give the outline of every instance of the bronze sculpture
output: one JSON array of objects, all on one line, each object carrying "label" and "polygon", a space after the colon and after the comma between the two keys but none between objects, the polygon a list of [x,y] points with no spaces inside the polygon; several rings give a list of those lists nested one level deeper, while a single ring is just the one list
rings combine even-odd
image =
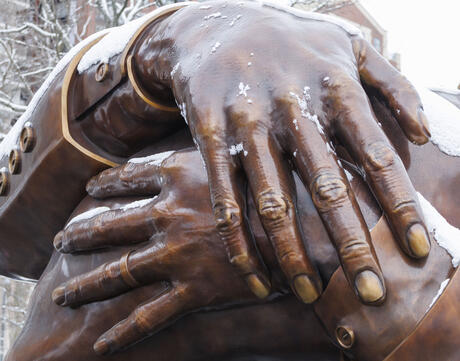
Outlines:
[{"label": "bronze sculpture", "polygon": [[[357,87],[356,72],[359,70],[363,82],[368,86],[378,87],[389,102],[395,116],[406,131],[410,139],[421,143],[427,141],[427,126],[424,121],[419,121],[419,115],[423,118],[417,94],[410,88],[406,91],[401,90],[411,86],[394,71],[385,68],[386,65],[371,50],[366,48],[370,53],[364,53],[363,43],[359,39],[350,40],[348,50],[343,49],[343,43],[330,42],[336,46],[341,57],[334,58],[334,52],[327,55],[339,62],[335,64],[334,73],[330,69],[327,72],[320,71],[324,63],[317,64],[313,61],[309,64],[319,66],[308,71],[316,77],[316,88],[312,86],[309,90],[301,87],[286,89],[285,96],[274,97],[275,103],[280,111],[273,110],[273,113],[278,117],[292,115],[293,120],[282,127],[288,133],[279,138],[279,136],[262,132],[270,141],[262,144],[269,144],[270,154],[273,158],[277,167],[282,167],[275,171],[273,169],[267,173],[264,167],[274,162],[267,156],[266,150],[251,143],[250,139],[240,142],[240,137],[249,136],[246,124],[254,124],[256,127],[258,121],[250,120],[248,117],[261,117],[261,107],[254,106],[258,101],[263,102],[263,96],[246,99],[249,90],[246,83],[241,87],[236,87],[239,92],[230,96],[230,103],[216,108],[223,108],[232,115],[231,122],[223,129],[228,129],[231,135],[235,125],[232,122],[239,125],[235,129],[242,128],[244,130],[238,137],[230,136],[234,145],[227,143],[224,149],[228,154],[238,156],[238,162],[242,162],[257,201],[254,204],[259,205],[251,208],[253,213],[256,208],[264,221],[265,230],[270,235],[269,238],[273,243],[277,252],[274,253],[279,257],[281,267],[287,276],[287,284],[280,275],[281,286],[274,286],[274,290],[286,292],[286,286],[290,284],[300,299],[310,302],[317,298],[319,292],[312,289],[311,285],[317,283],[313,288],[320,288],[318,280],[312,283],[310,280],[316,279],[314,268],[304,255],[303,246],[306,243],[300,239],[300,231],[297,228],[294,208],[295,192],[293,194],[292,180],[286,174],[290,174],[287,160],[278,153],[281,142],[294,136],[296,139],[297,131],[302,134],[308,134],[308,137],[304,137],[302,142],[296,145],[295,149],[286,149],[286,144],[283,149],[288,154],[291,162],[295,163],[303,179],[313,195],[314,203],[322,216],[329,234],[337,243],[344,240],[354,241],[350,243],[336,244],[352,288],[364,285],[358,293],[363,300],[369,303],[382,302],[384,297],[383,281],[370,273],[369,270],[372,270],[374,275],[381,275],[380,268],[375,260],[375,255],[369,245],[368,231],[352,193],[348,193],[345,184],[348,184],[343,172],[340,170],[330,143],[324,143],[325,138],[319,133],[322,132],[332,136],[337,146],[339,141],[349,146],[346,149],[336,147],[342,159],[353,159],[347,153],[355,154],[354,160],[364,165],[375,193],[391,222],[398,225],[393,228],[398,240],[402,241],[402,248],[412,255],[426,256],[430,245],[427,245],[424,226],[417,226],[417,232],[408,231],[408,243],[405,243],[405,233],[414,223],[423,224],[415,194],[402,166],[401,160],[393,152],[392,148],[376,123],[367,124],[365,119],[372,119],[372,111],[367,103],[368,101],[359,84],[359,89]],[[139,38],[138,50],[133,57],[127,57],[130,79],[136,76],[134,72],[137,71],[137,80],[131,80],[131,84],[127,83],[111,91],[109,98],[96,99],[96,107],[90,103],[94,100],[90,90],[87,97],[83,99],[87,101],[82,108],[79,104],[70,105],[69,113],[78,118],[78,115],[83,114],[77,123],[76,119],[69,118],[69,133],[83,134],[79,139],[87,148],[94,147],[99,140],[100,154],[109,155],[115,159],[123,158],[131,155],[142,146],[146,145],[148,141],[153,142],[151,137],[155,135],[159,138],[172,133],[171,129],[176,130],[179,129],[178,117],[171,115],[168,109],[159,109],[169,115],[159,117],[159,110],[142,104],[142,97],[132,96],[136,89],[140,92],[139,79],[149,79],[148,76],[160,77],[160,83],[154,82],[159,89],[153,89],[151,83],[143,84],[142,88],[155,95],[154,99],[161,100],[163,104],[167,104],[168,98],[163,96],[168,93],[166,83],[174,68],[167,58],[172,54],[163,54],[162,50],[157,55],[146,44],[149,44],[149,39],[156,37],[148,37],[159,32],[161,41],[158,42],[170,45],[170,38],[175,37],[177,50],[185,51],[188,48],[183,45],[191,44],[191,32],[182,40],[174,26],[167,26],[167,21],[154,23],[151,28],[147,28],[146,33]],[[235,241],[230,249],[230,256],[233,263],[237,263],[237,269],[242,269],[244,275],[254,293],[260,296],[267,296],[268,280],[263,276],[263,268],[255,266],[259,261],[254,261],[248,269],[247,262],[254,258],[246,258],[248,245],[245,241],[249,233],[239,226],[242,222],[235,222],[238,227],[230,227],[232,231],[240,236],[226,240]],[[205,155],[213,153],[213,148],[206,148],[207,140],[221,137],[218,134],[205,133],[211,129],[218,131],[220,128],[208,124],[198,131],[192,117],[197,117],[196,113],[205,111],[195,107],[189,108],[193,103],[191,99],[184,101],[196,140],[197,138],[204,150],[205,160],[208,164],[207,168],[213,185],[212,177],[222,177],[228,180],[236,177],[233,170],[230,178],[225,169],[229,167],[227,163],[222,163],[222,166],[212,166],[212,162]],[[98,241],[96,227],[77,227],[77,223],[56,238],[55,244],[65,251],[72,251],[79,242],[87,242],[86,246]],[[238,291],[236,294],[228,293],[230,290],[223,287],[222,294],[215,300],[204,299],[194,300],[199,303],[192,302],[188,306],[192,308],[214,305],[220,306],[248,300],[254,301],[244,288],[235,280]],[[140,281],[153,281],[153,279],[142,279],[143,271],[138,274],[133,270],[127,272],[129,262],[136,263],[133,259],[135,254],[128,258],[129,253],[123,258],[123,262],[115,264],[118,266],[126,265],[123,273],[123,282],[118,279],[118,286],[109,285],[106,291],[114,292],[113,286],[117,292],[126,290],[126,283],[133,285]],[[352,129],[355,134],[341,134],[332,124],[321,124],[309,106],[314,107],[315,113],[328,114],[328,112],[334,113],[331,120],[338,116],[346,116],[344,121],[348,121],[347,129]],[[134,236],[132,241],[146,241],[145,234],[142,234],[143,219],[138,220],[135,227],[126,223],[126,229],[122,233],[113,233],[111,241],[127,241],[126,236]],[[85,84],[93,76],[103,81],[111,65],[95,65],[77,81],[66,85],[70,88],[72,85],[75,93],[78,89],[78,85]],[[179,93],[185,89],[195,96],[196,93],[192,91],[195,86],[190,86],[196,78],[199,85],[202,84],[203,78],[181,75],[176,83],[174,83],[175,97],[180,100],[186,100],[183,97],[191,95]],[[174,15],[174,24],[178,24],[184,29],[186,23],[196,20],[197,15],[208,9],[193,8],[191,7]],[[234,224],[227,220],[238,219],[238,205],[234,207],[229,214],[227,207],[217,207],[218,215],[226,216],[219,221],[221,233]],[[315,26],[307,29],[313,34],[317,25],[325,36],[329,34],[332,41],[336,36],[343,40],[344,33],[342,29],[338,35],[336,25],[325,24],[321,21],[313,21]],[[163,129],[164,123],[153,129],[141,122],[132,122],[135,117],[156,115],[156,118],[168,123]],[[250,3],[243,5],[249,8],[245,15],[251,18],[251,12],[254,19],[256,16],[273,16],[274,9],[262,8],[262,10]],[[75,189],[81,188],[81,183],[89,173],[94,174],[97,168],[102,166],[96,162],[81,170],[75,189],[69,189],[68,194],[70,194],[70,190],[81,195]],[[372,136],[362,137],[373,143],[369,144],[367,159],[363,154],[361,149],[355,149],[357,145],[364,145],[354,137],[352,142],[350,138],[356,135],[368,134]],[[177,136],[173,142],[163,141],[163,145],[157,145],[157,149],[161,149],[162,146],[170,148],[172,143],[176,148],[180,148],[180,144],[187,144],[190,138]],[[62,304],[72,304],[71,298],[70,301],[66,299],[75,295],[70,292],[67,296],[58,291],[54,293],[55,300]],[[211,45],[210,54],[216,55],[224,46],[216,46],[217,43],[210,43],[210,40],[205,38],[203,49],[207,49]],[[323,270],[322,278],[328,281],[332,273],[334,273],[338,262],[335,260],[328,264],[329,272]],[[114,222],[115,213],[110,215],[111,217],[102,216],[98,218],[100,230],[104,230],[104,222]],[[312,96],[321,98],[321,102],[327,111],[316,109],[310,102]],[[356,119],[363,119],[363,122],[355,126],[350,123],[353,119],[346,118],[355,113],[356,109],[363,109],[356,114]],[[152,74],[155,64],[145,61],[154,59],[165,66],[166,71],[160,68],[155,70],[158,73]],[[258,197],[263,184],[273,191],[268,192],[268,197]],[[337,69],[348,69],[347,67],[357,66],[355,73],[336,73]],[[399,206],[400,215],[390,212],[391,202],[396,202]],[[355,276],[364,269],[368,277],[355,283]],[[214,268],[223,267],[232,278],[231,271],[224,267],[227,267],[221,256],[217,257],[221,261]],[[357,64],[349,63],[342,68],[343,57],[354,58]],[[241,105],[232,105],[233,97],[236,98],[236,102],[243,100],[244,110],[234,111]],[[303,283],[295,281],[299,273],[306,272],[309,278],[304,278]],[[120,346],[122,346],[138,339],[140,335],[131,335]],[[200,211],[200,216],[204,218],[191,224],[197,228],[199,223],[205,221],[206,211]],[[116,109],[128,109],[131,112],[128,120],[125,114],[117,114]],[[356,106],[348,107],[342,103],[343,99],[355,101]],[[217,154],[231,161],[231,168],[237,167],[233,159],[226,154],[224,157],[222,152]],[[324,245],[328,242],[323,240],[321,246],[330,252],[324,252],[331,257],[331,248]],[[314,151],[309,151],[306,145],[314,139]],[[379,71],[386,69],[387,73],[383,72],[391,80],[378,78],[382,73]],[[208,225],[206,231],[211,232],[211,223],[208,216],[205,223]],[[103,296],[98,294],[94,288],[91,297],[97,299]],[[235,15],[235,20],[238,16],[236,12],[233,14],[231,5],[227,7],[230,15]],[[101,132],[101,129],[114,129],[108,135]],[[171,309],[171,316],[175,316],[180,307]],[[224,84],[232,84],[232,81],[226,77],[222,79]],[[404,150],[404,142],[399,143],[398,153]],[[109,241],[103,237],[103,232],[99,232],[99,241]],[[331,89],[331,93],[319,96],[324,90],[321,89]],[[220,2],[211,3],[213,7],[226,5]],[[182,70],[180,66],[175,70],[180,72],[192,71],[186,68]],[[291,26],[292,16],[290,14],[279,15],[288,17]],[[319,170],[327,169],[329,172],[313,172],[317,167]],[[59,352],[59,348],[52,341],[51,344],[55,346],[54,353]],[[270,271],[276,268],[276,262],[271,263]],[[151,183],[149,192],[159,184]],[[309,22],[304,19],[293,27]],[[27,352],[24,350],[22,356],[19,354],[16,357],[27,357]],[[286,244],[285,239],[294,239],[296,241]],[[129,67],[136,64],[140,67],[134,70]],[[146,192],[145,189],[139,188],[142,196]],[[104,346],[99,345],[98,351],[104,351]],[[216,170],[224,169],[222,173],[212,173]],[[111,118],[105,118],[104,113],[111,114]],[[370,201],[370,195],[367,200],[371,206],[375,200]],[[71,80],[75,72],[68,72]],[[322,122],[328,118],[326,116],[320,116]],[[228,189],[242,189],[232,185]],[[207,104],[205,99],[199,101],[200,104]],[[185,199],[191,193],[185,194],[180,199]],[[224,53],[222,56],[230,57],[231,53]],[[349,255],[342,252],[348,250],[352,251]],[[231,196],[232,192],[225,192],[224,195]],[[285,114],[283,110],[286,106],[289,111]],[[327,151],[322,153],[320,144]],[[196,165],[198,159],[196,153],[194,161]],[[181,297],[183,290],[179,289],[178,294]],[[434,276],[438,277],[446,275],[443,273]],[[244,199],[241,199],[237,203],[241,205]],[[279,225],[273,228],[273,221]],[[59,87],[54,90],[59,95]],[[273,130],[279,131],[277,124]],[[222,256],[222,248],[217,247]],[[179,271],[181,265],[174,266]],[[224,278],[216,277],[216,282]],[[154,329],[143,330],[148,333]],[[391,184],[392,187],[385,186],[386,183]],[[278,232],[278,234],[273,234],[270,230]],[[149,310],[155,315],[155,309]],[[368,91],[368,94],[373,94],[373,90]],[[147,134],[140,135],[140,130]],[[242,252],[244,257],[237,257]],[[275,259],[273,254],[268,259]],[[390,193],[383,195],[384,190]],[[348,86],[342,90],[343,84]],[[301,161],[297,161],[297,153]],[[192,205],[185,209],[193,209]],[[149,54],[143,55],[142,50]],[[313,38],[308,43],[314,43]],[[248,62],[247,68],[252,68]],[[306,163],[308,169],[303,169]],[[215,247],[215,241],[210,244]],[[80,269],[89,271],[90,268]],[[239,3],[233,7],[240,7]],[[207,92],[203,92],[211,99]],[[318,165],[317,160],[323,162]],[[164,222],[169,223],[166,217]],[[315,57],[310,53],[311,59]],[[131,102],[127,107],[126,102]],[[64,209],[69,209],[67,204]],[[322,261],[321,257],[316,262]],[[238,62],[230,62],[230,65]],[[142,64],[148,64],[143,68]],[[200,143],[200,137],[204,137]],[[152,229],[146,229],[151,233]],[[409,244],[412,244],[412,248],[409,248]],[[145,262],[139,262],[145,266]],[[416,313],[422,311],[419,308]],[[295,45],[299,46],[294,39]],[[244,163],[252,160],[249,164]],[[299,64],[300,60],[294,62]],[[367,113],[368,117],[362,115]],[[256,154],[254,159],[252,153]],[[240,198],[244,191],[238,196]],[[203,193],[200,190],[201,198]],[[328,152],[328,147],[332,150]],[[85,244],[80,244],[84,248]],[[134,274],[130,277],[130,272]],[[374,355],[367,356],[372,358]],[[217,98],[226,98],[223,96]],[[71,247],[73,241],[74,247]],[[348,78],[344,74],[348,74]]]}]

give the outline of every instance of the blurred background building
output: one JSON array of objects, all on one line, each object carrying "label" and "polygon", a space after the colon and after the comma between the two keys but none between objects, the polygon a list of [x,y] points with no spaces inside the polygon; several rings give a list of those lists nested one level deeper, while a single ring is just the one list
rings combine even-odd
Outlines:
[{"label": "blurred background building", "polygon": [[[388,38],[386,30],[378,23],[369,11],[357,0],[352,0],[348,1],[343,1],[337,4],[332,4],[323,11],[328,14],[342,18],[350,22],[361,30],[364,36],[373,46],[399,70],[401,69],[401,55],[398,53],[389,54],[388,49]],[[302,2],[297,2],[294,7],[307,10],[311,9],[311,5],[307,4],[302,4]]]}]

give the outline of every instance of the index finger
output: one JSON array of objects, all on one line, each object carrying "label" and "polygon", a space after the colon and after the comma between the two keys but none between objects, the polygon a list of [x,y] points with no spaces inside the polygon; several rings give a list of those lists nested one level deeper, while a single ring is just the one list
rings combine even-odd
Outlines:
[{"label": "index finger", "polygon": [[[237,177],[237,168],[231,157],[230,151],[224,140],[225,129],[219,124],[219,119],[215,119],[212,115],[209,119],[201,119],[198,141],[201,153],[205,162],[208,175],[212,206],[219,236],[226,246],[228,258],[239,274],[243,276],[252,292],[259,298],[266,298],[270,292],[270,282],[265,274],[265,270],[257,254],[252,236],[248,229],[247,220],[244,214],[244,201],[242,195],[244,191],[240,189]],[[202,117],[210,116],[214,112],[210,112]]]}]

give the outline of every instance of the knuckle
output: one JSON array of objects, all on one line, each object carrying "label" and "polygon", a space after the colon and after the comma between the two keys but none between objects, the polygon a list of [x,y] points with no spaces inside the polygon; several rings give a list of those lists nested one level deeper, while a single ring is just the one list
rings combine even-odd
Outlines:
[{"label": "knuckle", "polygon": [[393,214],[409,213],[410,212],[417,209],[417,204],[415,200],[413,199],[398,199],[394,205],[392,210]]},{"label": "knuckle", "polygon": [[65,294],[66,304],[70,304],[74,303],[77,299],[79,294],[80,294],[80,286],[79,288],[80,281],[78,277],[68,283],[65,288]]},{"label": "knuckle", "polygon": [[105,224],[104,217],[100,216],[96,216],[88,227],[87,227],[91,234],[95,235],[100,234],[104,232]]},{"label": "knuckle", "polygon": [[221,202],[217,202],[214,206],[214,215],[218,231],[224,234],[226,234],[233,231],[233,230],[241,225],[241,212],[239,207],[235,202],[226,200]]},{"label": "knuckle", "polygon": [[105,263],[107,264],[102,265],[100,269],[98,280],[99,285],[103,288],[106,288],[103,286],[109,286],[112,280],[116,278],[120,275],[120,270],[118,266],[117,269],[112,265],[108,263]]},{"label": "knuckle", "polygon": [[140,332],[138,333],[144,334],[149,333],[153,326],[153,323],[149,316],[149,312],[147,308],[148,307],[143,306],[135,310],[134,315],[134,320],[133,320],[135,328]]},{"label": "knuckle", "polygon": [[339,247],[339,253],[343,262],[348,262],[357,259],[363,258],[368,256],[372,253],[369,245],[367,241],[363,239],[354,239],[343,243],[343,245]]},{"label": "knuckle", "polygon": [[68,228],[70,229],[65,231],[62,237],[62,251],[68,253],[73,251],[75,247],[74,241],[75,235],[74,226],[73,228],[72,226]]},{"label": "knuckle", "polygon": [[250,259],[249,255],[245,252],[231,257],[230,259],[230,263],[236,268],[243,273],[246,273],[250,272]]},{"label": "knuckle", "polygon": [[289,209],[293,208],[292,202],[282,195],[270,190],[262,192],[258,197],[257,202],[258,211],[261,217],[264,221],[274,221],[282,219],[286,217]]},{"label": "knuckle", "polygon": [[176,299],[176,303],[181,304],[186,303],[186,299],[187,300],[190,293],[190,291],[188,287],[183,284],[179,284],[174,287],[174,295],[173,295]]},{"label": "knuckle", "polygon": [[134,169],[135,168],[135,164],[131,163],[128,162],[120,168],[119,174],[119,178],[121,182],[126,183],[132,182]]},{"label": "knuckle", "polygon": [[285,265],[292,265],[290,266],[296,265],[302,262],[302,258],[297,252],[290,248],[282,248],[284,249],[280,250],[278,255],[281,263]]},{"label": "knuckle", "polygon": [[397,156],[395,152],[390,145],[383,142],[376,142],[369,146],[366,152],[366,160],[365,165],[367,170],[376,171],[388,168],[393,164]]},{"label": "knuckle", "polygon": [[[195,125],[195,130],[197,134],[197,140],[204,142],[210,142],[218,140],[222,140],[222,135],[223,131],[220,123],[215,121],[209,121],[199,120]],[[208,113],[207,115],[201,119],[212,119]]]},{"label": "knuckle", "polygon": [[327,82],[322,83],[331,89],[341,90],[342,89],[352,90],[354,88],[349,86],[351,81],[350,75],[342,71],[340,71],[334,70],[336,71],[332,71],[328,72],[328,78]]},{"label": "knuckle", "polygon": [[346,200],[348,196],[348,189],[342,178],[339,175],[329,171],[321,173],[316,177],[311,186],[311,192],[314,203],[318,209],[326,211],[338,206]]},{"label": "knuckle", "polygon": [[235,101],[231,102],[231,105],[226,106],[226,112],[230,117],[233,123],[237,125],[244,126],[244,129],[254,129],[258,125],[262,124],[262,120],[266,118],[265,117],[261,108],[261,107],[248,103],[248,98],[238,97]]}]

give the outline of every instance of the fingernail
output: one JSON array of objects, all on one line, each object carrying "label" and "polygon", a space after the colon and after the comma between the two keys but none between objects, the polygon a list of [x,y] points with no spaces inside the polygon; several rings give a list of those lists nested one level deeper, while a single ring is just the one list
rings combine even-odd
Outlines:
[{"label": "fingernail", "polygon": [[52,294],[52,299],[57,305],[61,306],[64,304],[65,300],[65,288],[62,286],[60,286],[54,290]]},{"label": "fingernail", "polygon": [[110,350],[109,345],[106,340],[105,338],[101,338],[94,344],[93,348],[95,352],[99,355],[104,355],[108,354]]},{"label": "fingernail", "polygon": [[64,232],[62,231],[60,231],[55,237],[53,242],[54,246],[54,247],[57,251],[61,251],[62,247],[62,240]]},{"label": "fingernail", "polygon": [[270,293],[270,287],[267,287],[267,286],[259,277],[254,274],[251,274],[245,278],[248,285],[251,290],[258,298],[263,299],[267,297]]},{"label": "fingernail", "polygon": [[430,250],[430,242],[427,234],[424,227],[420,224],[415,224],[410,227],[407,233],[408,244],[412,252],[416,257],[421,258],[425,257],[429,254]]},{"label": "fingernail", "polygon": [[362,301],[368,303],[372,303],[377,301],[381,299],[384,295],[384,289],[380,280],[378,276],[374,272],[366,270],[357,275],[355,282],[355,286],[360,297]]},{"label": "fingernail", "polygon": [[421,123],[426,136],[429,138],[431,138],[430,126],[429,125],[428,119],[426,116],[425,112],[420,108],[418,111],[418,115],[420,123]]},{"label": "fingernail", "polygon": [[298,275],[294,280],[294,287],[299,298],[305,303],[309,304],[313,302],[319,298],[319,294],[314,285],[310,279],[307,275]]}]

